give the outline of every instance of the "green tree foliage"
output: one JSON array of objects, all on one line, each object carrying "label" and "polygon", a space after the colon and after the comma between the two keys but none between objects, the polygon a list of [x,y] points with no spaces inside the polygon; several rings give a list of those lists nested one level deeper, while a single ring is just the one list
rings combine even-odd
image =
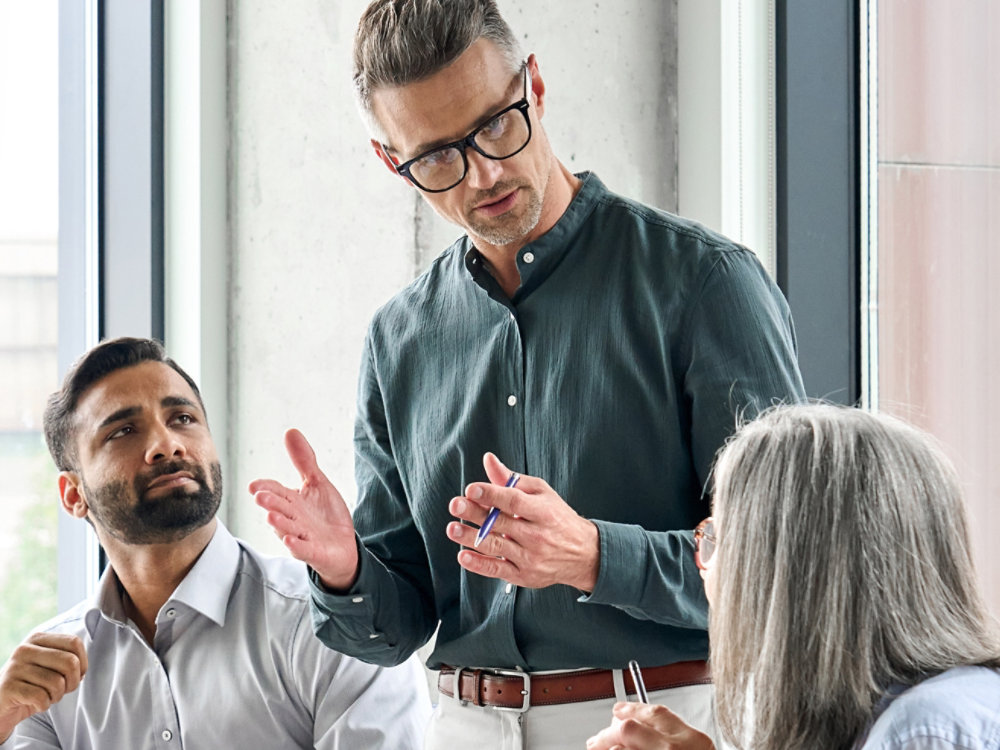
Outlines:
[{"label": "green tree foliage", "polygon": [[54,488],[55,470],[39,436],[35,434],[17,439],[12,436],[2,436],[8,456],[17,456],[17,470],[26,474],[30,500],[21,513],[6,520],[13,523],[17,545],[13,557],[0,573],[0,661],[4,663],[14,647],[38,625],[55,615],[57,610],[57,529],[59,508],[58,497]]}]

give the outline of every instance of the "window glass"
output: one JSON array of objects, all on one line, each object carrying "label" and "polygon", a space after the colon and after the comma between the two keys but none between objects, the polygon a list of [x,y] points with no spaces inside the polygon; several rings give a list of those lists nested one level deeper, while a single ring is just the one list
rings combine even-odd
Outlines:
[{"label": "window glass", "polygon": [[35,0],[25,3],[0,3],[0,123],[0,394],[0,505],[5,511],[0,533],[0,664],[31,629],[57,612],[56,530],[59,510],[54,469],[42,438],[41,419],[46,397],[58,386],[57,357],[58,114],[58,3],[54,0]]},{"label": "window glass", "polygon": [[967,488],[978,569],[993,611],[1000,615],[1000,476],[994,468],[1000,453],[1000,403],[995,386],[1000,370],[1000,59],[995,42],[1000,34],[1000,4],[990,0],[944,3],[937,0],[879,0],[877,7],[878,111],[877,382],[879,406],[935,433],[955,461]]}]

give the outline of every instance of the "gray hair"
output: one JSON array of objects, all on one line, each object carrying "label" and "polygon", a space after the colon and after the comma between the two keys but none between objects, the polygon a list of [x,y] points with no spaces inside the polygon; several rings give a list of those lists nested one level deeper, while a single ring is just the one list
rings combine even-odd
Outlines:
[{"label": "gray hair", "polygon": [[523,57],[520,46],[512,31],[500,14],[494,0],[374,0],[363,13],[355,35],[353,79],[358,107],[372,134],[384,143],[384,132],[373,112],[372,93],[379,88],[401,86],[427,78],[451,64],[477,40],[483,38],[493,41],[502,53],[513,74],[519,71]]},{"label": "gray hair", "polygon": [[931,437],[893,418],[844,407],[814,404],[776,407],[739,430],[722,451],[715,467],[715,510],[718,541],[715,601],[710,614],[711,655],[716,684],[718,717],[724,736],[736,746],[765,750],[849,748],[872,720],[875,705],[890,683],[913,684],[924,676],[962,665],[1000,666],[1000,637],[977,588],[961,488],[953,467]]}]

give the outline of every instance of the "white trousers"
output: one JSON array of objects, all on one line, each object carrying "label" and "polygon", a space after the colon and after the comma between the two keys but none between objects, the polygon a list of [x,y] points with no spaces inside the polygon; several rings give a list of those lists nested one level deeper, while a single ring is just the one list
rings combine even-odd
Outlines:
[{"label": "white trousers", "polygon": [[[587,739],[609,725],[612,720],[612,708],[615,702],[628,700],[620,670],[615,670],[616,698],[583,702],[531,707],[524,713],[476,706],[442,694],[425,733],[425,750],[560,750],[583,750]],[[649,702],[666,705],[688,723],[717,741],[718,735],[715,719],[712,685],[696,685],[649,692]]]}]

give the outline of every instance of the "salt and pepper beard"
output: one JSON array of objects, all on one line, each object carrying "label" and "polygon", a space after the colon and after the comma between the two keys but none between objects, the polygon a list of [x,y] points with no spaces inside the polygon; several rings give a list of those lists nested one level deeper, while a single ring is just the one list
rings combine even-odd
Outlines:
[{"label": "salt and pepper beard", "polygon": [[500,182],[491,189],[477,194],[474,203],[479,203],[488,198],[498,198],[516,187],[522,189],[524,196],[523,213],[518,216],[503,215],[492,220],[481,220],[472,218],[475,214],[473,209],[466,210],[467,231],[495,246],[501,247],[521,240],[535,228],[539,222],[542,210],[542,201],[540,193],[527,183]]},{"label": "salt and pepper beard", "polygon": [[[210,465],[211,485],[207,480],[203,465],[172,462],[156,468],[155,473],[137,476],[130,484],[127,480],[117,480],[92,488],[82,481],[92,518],[114,538],[128,544],[155,544],[175,542],[208,523],[215,515],[220,505],[222,493],[222,475],[220,463],[216,461]],[[158,477],[181,471],[188,471],[199,487],[194,491],[179,487],[151,499],[144,497],[150,483]]]}]

